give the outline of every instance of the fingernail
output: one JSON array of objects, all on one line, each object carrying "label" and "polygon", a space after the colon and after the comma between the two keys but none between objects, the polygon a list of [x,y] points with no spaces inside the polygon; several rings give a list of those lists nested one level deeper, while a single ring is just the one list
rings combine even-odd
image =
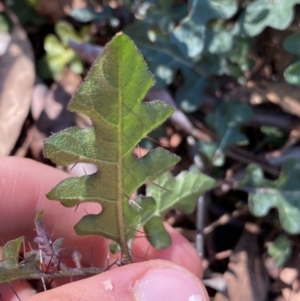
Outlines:
[{"label": "fingernail", "polygon": [[196,277],[185,270],[173,267],[165,267],[161,268],[157,268],[149,271],[140,279],[136,282],[134,286],[134,290],[135,296],[137,301],[157,301],[161,300],[184,301],[206,301],[205,293],[199,281]]}]

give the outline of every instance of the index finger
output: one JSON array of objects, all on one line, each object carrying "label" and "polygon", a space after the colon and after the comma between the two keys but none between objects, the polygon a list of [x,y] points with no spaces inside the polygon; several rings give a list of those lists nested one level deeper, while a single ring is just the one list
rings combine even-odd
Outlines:
[{"label": "index finger", "polygon": [[[87,203],[80,205],[76,211],[72,208],[63,207],[59,202],[50,201],[44,196],[48,191],[59,182],[68,176],[68,174],[51,167],[42,164],[32,160],[14,157],[5,157],[0,159],[0,202],[1,206],[0,215],[0,238],[5,242],[23,235],[26,239],[35,249],[36,246],[33,240],[36,235],[34,228],[34,220],[37,212],[42,209],[44,210],[44,222],[45,226],[52,235],[53,240],[57,238],[65,238],[64,247],[69,248],[72,252],[75,248],[81,253],[83,264],[105,267],[107,264],[108,244],[111,243],[106,239],[100,236],[91,235],[85,236],[78,236],[73,229],[74,226],[86,212],[95,214],[100,212],[101,208],[99,204],[93,203]],[[195,250],[188,241],[176,232],[169,229],[173,242],[169,248],[157,252],[150,247],[149,243],[146,239],[136,240],[133,246],[133,252],[136,258],[154,259],[159,258],[169,260],[182,266],[188,269],[198,276],[201,276],[202,272],[200,259]]]}]

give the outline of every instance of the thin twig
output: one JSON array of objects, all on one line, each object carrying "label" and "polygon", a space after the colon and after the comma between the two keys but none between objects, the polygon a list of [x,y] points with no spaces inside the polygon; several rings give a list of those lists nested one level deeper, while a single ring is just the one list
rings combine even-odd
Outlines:
[{"label": "thin twig", "polygon": [[225,153],[226,155],[231,158],[246,164],[256,163],[260,165],[260,166],[264,171],[269,173],[271,175],[278,177],[279,173],[279,169],[276,167],[269,166],[267,160],[261,156],[256,156],[249,152],[236,147],[237,148],[231,147],[227,149],[226,148]]},{"label": "thin twig", "polygon": [[196,229],[197,227],[196,242],[196,249],[198,253],[198,254],[201,258],[203,257],[204,249],[204,241],[203,236],[204,226],[205,206],[204,200],[204,196],[200,196],[198,199],[197,206],[197,221]]},{"label": "thin twig", "polygon": [[249,213],[249,208],[246,206],[232,212],[232,213],[225,214],[223,215],[215,221],[208,226],[204,228],[203,233],[206,235],[210,233],[216,229],[219,226],[227,224],[233,220],[239,218],[239,217],[248,213]]}]

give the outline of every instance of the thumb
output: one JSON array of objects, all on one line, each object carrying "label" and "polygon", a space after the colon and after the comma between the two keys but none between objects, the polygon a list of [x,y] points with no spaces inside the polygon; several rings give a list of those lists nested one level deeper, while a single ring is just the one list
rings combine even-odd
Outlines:
[{"label": "thumb", "polygon": [[134,301],[158,301],[162,300],[183,301],[209,301],[208,296],[200,280],[193,274],[187,270],[169,261],[159,260],[153,260],[145,262],[132,264],[111,270],[99,275],[72,283],[67,284],[46,292],[30,297],[27,301],[64,300],[72,300],[91,301],[95,300]]}]

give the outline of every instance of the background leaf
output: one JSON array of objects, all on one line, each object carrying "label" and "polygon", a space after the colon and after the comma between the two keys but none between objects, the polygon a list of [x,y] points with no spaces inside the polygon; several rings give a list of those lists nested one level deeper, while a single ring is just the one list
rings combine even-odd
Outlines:
[{"label": "background leaf", "polygon": [[212,75],[221,75],[226,74],[231,75],[243,82],[244,74],[252,65],[252,61],[248,56],[250,45],[249,40],[233,36],[226,23],[222,21],[233,16],[237,10],[236,0],[228,0],[225,7],[223,2],[204,0],[189,1],[189,13],[174,30],[175,22],[166,21],[165,25],[161,25],[162,19],[174,20],[170,11],[162,11],[158,9],[155,3],[148,8],[143,18],[126,27],[125,32],[134,40],[149,64],[149,68],[156,78],[155,88],[160,89],[176,82],[178,71],[184,77],[175,93],[175,97],[182,110],[190,113],[198,109],[202,103],[205,92],[213,86],[212,81],[206,80]]},{"label": "background leaf", "polygon": [[240,185],[245,186],[249,191],[249,208],[254,215],[259,217],[264,216],[268,213],[271,208],[277,208],[279,215],[280,222],[284,230],[291,234],[295,234],[300,233],[300,193],[299,189],[300,173],[300,162],[294,159],[290,159],[283,164],[281,173],[279,179],[274,181],[265,178],[263,172],[259,166],[251,164],[247,169],[245,178],[240,183]]},{"label": "background leaf", "polygon": [[40,76],[45,79],[54,78],[52,79],[58,80],[62,74],[64,68],[69,65],[72,71],[78,74],[82,73],[84,69],[83,64],[81,60],[77,55],[74,50],[68,47],[68,41],[72,40],[76,42],[87,42],[89,39],[89,26],[82,27],[81,32],[76,32],[73,26],[69,23],[65,21],[58,21],[55,26],[55,31],[57,35],[51,34],[47,35],[44,41],[44,47],[46,54],[38,63],[37,69]]},{"label": "background leaf", "polygon": [[270,1],[268,0],[256,0],[249,4],[239,18],[235,26],[234,32],[241,36],[255,36],[259,34],[268,26],[269,26],[275,29],[282,30],[286,29],[291,23],[294,17],[294,13],[293,9],[294,5],[300,3],[300,0],[285,0],[287,1],[275,0]]},{"label": "background leaf", "polygon": [[207,70],[211,69],[216,65],[214,60],[214,66],[212,67],[206,56],[203,60],[203,62],[207,62],[207,65],[195,65],[181,54],[178,48],[169,44],[167,38],[159,34],[156,35],[154,42],[152,42],[144,35],[144,31],[148,32],[150,37],[152,32],[150,25],[143,22],[138,22],[126,28],[126,32],[137,44],[137,45],[147,60],[151,72],[155,75],[156,81],[155,88],[162,88],[172,83],[176,74],[180,70],[184,77],[184,82],[178,90],[175,96],[178,103],[184,111],[189,112],[195,111],[199,107],[203,100],[203,94],[208,85],[207,79],[202,76],[203,70]]},{"label": "background leaf", "polygon": [[174,178],[169,171],[165,173],[153,182],[166,189],[163,189],[153,184],[148,186],[146,195],[154,198],[159,205],[158,206],[160,214],[164,214],[171,208],[177,209],[184,213],[189,214],[193,212],[198,198],[201,195],[205,192],[213,188],[217,185],[216,181],[209,177],[203,174],[185,171],[181,173]]},{"label": "background leaf", "polygon": [[149,241],[155,248],[160,249],[168,247],[171,242],[170,237],[163,225],[163,219],[168,210],[172,209],[177,209],[184,213],[189,214],[193,212],[197,203],[199,196],[218,185],[213,179],[203,174],[191,172],[182,172],[174,178],[170,172],[167,172],[163,174],[152,183],[148,183],[146,197],[141,197],[137,200],[137,204],[143,209],[135,208],[136,215],[131,215],[127,222],[130,229],[138,229],[144,226],[144,230]]},{"label": "background leaf", "polygon": [[200,54],[204,47],[204,41],[206,34],[206,23],[212,19],[227,19],[231,17],[236,13],[237,9],[237,4],[235,0],[218,1],[204,0],[190,0],[189,3],[189,13],[187,17],[176,27],[171,37],[171,42],[175,44],[182,52],[185,56],[193,58],[197,57]]}]

